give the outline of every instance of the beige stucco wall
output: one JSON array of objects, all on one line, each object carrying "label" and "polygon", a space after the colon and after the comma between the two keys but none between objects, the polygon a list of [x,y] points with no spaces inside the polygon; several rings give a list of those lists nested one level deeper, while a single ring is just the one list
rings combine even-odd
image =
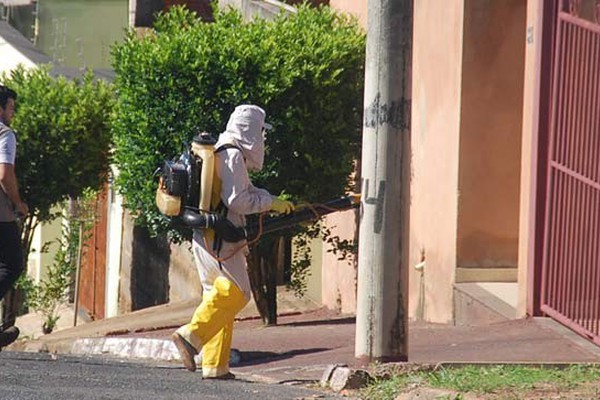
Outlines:
[{"label": "beige stucco wall", "polygon": [[521,139],[526,5],[526,0],[465,0],[462,95],[459,173],[459,202],[457,255],[459,267],[516,267],[518,254],[518,231]]},{"label": "beige stucco wall", "polygon": [[[328,251],[329,245],[323,243],[321,274],[322,292],[321,301],[324,306],[346,313],[355,313],[356,309],[357,272],[355,259],[338,260],[338,256]],[[328,215],[325,220],[328,227],[334,227],[331,232],[342,239],[353,240],[358,228],[354,211],[348,211]],[[356,16],[362,26],[366,32],[367,14],[367,0],[330,0],[330,7]]]},{"label": "beige stucco wall", "polygon": [[310,244],[310,248],[312,260],[308,272],[306,282],[307,283],[305,296],[319,304],[323,304],[323,273],[322,269],[323,253],[323,241],[319,238],[311,240]]},{"label": "beige stucco wall", "polygon": [[[453,289],[457,266],[476,267],[516,267],[518,254],[522,112],[526,0],[430,0],[414,2],[411,208],[410,213],[410,275],[409,309],[411,319],[423,319],[434,322],[451,322],[453,318]],[[367,1],[331,0],[332,7],[354,13],[366,25]],[[324,302],[328,299],[327,286],[331,282],[324,272]],[[415,267],[425,257],[425,268],[419,272]]]},{"label": "beige stucco wall", "polygon": [[[410,223],[410,288],[409,299],[410,317],[415,319],[419,308],[419,316],[435,322],[450,322],[453,316],[453,289],[456,261],[457,206],[458,184],[458,155],[460,120],[460,107],[463,1],[430,0],[426,2],[415,2],[414,19],[413,79],[412,145],[413,153]],[[337,292],[331,288],[339,284],[336,280],[356,276],[337,271],[324,252],[323,269],[323,304],[330,306],[337,303]],[[358,16],[362,24],[366,27],[367,13],[367,1],[331,0],[331,6]],[[422,251],[427,259],[423,277],[412,267],[420,262]],[[352,282],[348,281],[338,293],[347,293]],[[426,299],[424,304],[418,302],[423,293]]]},{"label": "beige stucco wall", "polygon": [[[327,307],[345,313],[356,313],[357,277],[356,261],[351,257],[342,260],[338,260],[339,256],[329,252],[331,245],[324,243],[322,254],[322,304]],[[326,215],[325,220],[327,226],[333,228],[332,233],[340,237],[341,240],[353,240],[358,228],[355,222],[355,213],[353,210]]]},{"label": "beige stucco wall", "polygon": [[[450,322],[453,318],[453,287],[456,263],[456,246],[458,191],[458,164],[460,119],[463,16],[463,1],[430,0],[415,2],[414,18],[412,144],[412,166],[410,227],[410,279],[409,307],[411,318],[421,317],[434,322]],[[413,268],[420,260],[424,253],[426,262],[422,275]]]},{"label": "beige stucco wall", "polygon": [[367,23],[367,0],[330,0],[330,7],[342,11],[346,12],[353,15],[357,17],[361,25],[366,29]]}]

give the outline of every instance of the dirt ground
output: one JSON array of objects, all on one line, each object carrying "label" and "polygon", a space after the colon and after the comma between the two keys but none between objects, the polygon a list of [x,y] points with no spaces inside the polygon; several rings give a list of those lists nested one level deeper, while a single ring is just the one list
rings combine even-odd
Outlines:
[{"label": "dirt ground", "polygon": [[529,390],[504,390],[492,393],[481,394],[471,393],[460,393],[456,391],[423,387],[414,388],[399,394],[395,400],[437,399],[450,400],[596,400],[600,399],[600,381],[595,381],[584,384],[569,390],[559,389],[550,384],[540,385]]},{"label": "dirt ground", "polygon": [[483,399],[499,400],[501,399],[546,400],[546,399],[553,400],[563,399],[568,400],[589,400],[595,400],[600,399],[600,381],[590,382],[569,390],[561,390],[556,388],[551,385],[544,385],[528,391],[517,392],[506,390],[502,392],[486,395]]}]

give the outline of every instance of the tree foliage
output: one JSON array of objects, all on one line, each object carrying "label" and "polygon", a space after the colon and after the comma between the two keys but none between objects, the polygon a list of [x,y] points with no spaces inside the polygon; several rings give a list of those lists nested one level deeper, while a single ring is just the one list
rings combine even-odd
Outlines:
[{"label": "tree foliage", "polygon": [[[123,43],[112,48],[118,96],[114,121],[115,161],[120,170],[117,185],[138,224],[145,226],[154,234],[171,229],[170,221],[159,213],[154,203],[157,183],[151,176],[164,159],[180,153],[184,144],[200,131],[221,133],[234,106],[244,103],[256,104],[266,109],[268,121],[274,126],[266,138],[264,169],[252,176],[253,183],[275,194],[283,194],[296,202],[322,202],[341,195],[348,189],[354,161],[359,157],[363,92],[365,37],[355,20],[334,12],[328,7],[312,8],[301,6],[296,14],[281,14],[271,21],[257,19],[247,22],[235,10],[215,11],[215,23],[202,23],[184,8],[175,7],[158,17],[153,32],[140,38],[132,30]],[[274,275],[279,239],[265,237],[251,251],[248,262],[254,296],[266,324],[276,323],[275,281]],[[293,276],[306,276],[307,254]],[[302,283],[295,286],[301,293]]]},{"label": "tree foliage", "polygon": [[124,42],[113,48],[118,96],[114,123],[115,161],[120,169],[117,185],[138,222],[156,233],[168,227],[168,220],[160,215],[153,202],[157,183],[151,176],[162,161],[180,152],[184,143],[189,142],[198,130],[221,133],[234,106],[243,103],[256,103],[266,109],[268,121],[275,126],[266,139],[265,169],[252,177],[254,182],[274,193],[287,192],[294,200],[323,201],[342,194],[347,187],[352,164],[359,152],[363,85],[364,35],[355,21],[324,7],[316,9],[300,7],[298,13],[290,16],[280,15],[272,21],[256,20],[245,23],[239,13],[233,10],[216,12],[214,23],[202,23],[184,8],[175,7],[158,17],[153,32],[141,38],[131,31]]},{"label": "tree foliage", "polygon": [[2,75],[0,81],[17,92],[16,110],[12,125],[16,132],[18,145],[16,165],[16,173],[22,195],[31,212],[24,222],[23,247],[27,255],[33,230],[37,224],[53,219],[52,207],[69,198],[78,198],[86,188],[98,188],[105,178],[107,172],[110,140],[109,117],[113,103],[113,95],[109,83],[94,80],[93,73],[89,71],[80,79],[71,81],[63,77],[52,77],[47,67],[29,70],[19,67],[8,75]]}]

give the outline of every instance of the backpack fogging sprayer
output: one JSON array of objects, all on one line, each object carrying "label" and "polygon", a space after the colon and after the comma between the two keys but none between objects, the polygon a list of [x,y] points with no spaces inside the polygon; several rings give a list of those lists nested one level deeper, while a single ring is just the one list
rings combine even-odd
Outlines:
[{"label": "backpack fogging sprayer", "polygon": [[155,174],[160,172],[158,189],[156,193],[156,203],[160,212],[166,216],[173,217],[182,217],[186,211],[195,211],[199,213],[209,213],[214,169],[214,147],[216,140],[209,134],[203,133],[195,136],[190,146],[176,159],[165,161]]},{"label": "backpack fogging sprayer", "polygon": [[216,139],[208,133],[200,133],[194,137],[192,142],[178,158],[166,161],[156,170],[155,175],[159,174],[159,184],[156,194],[156,204],[159,210],[163,215],[174,218],[180,218],[184,224],[193,229],[213,229],[217,235],[227,242],[237,242],[243,240],[253,241],[263,234],[285,229],[304,222],[317,220],[322,216],[330,213],[358,207],[360,203],[360,194],[354,194],[326,202],[322,204],[315,204],[302,208],[298,207],[296,211],[287,215],[262,217],[255,221],[243,227],[236,227],[225,217],[211,210],[211,200],[213,193],[213,181],[215,169],[214,163],[215,153],[227,148],[236,147],[230,144],[215,149]]}]

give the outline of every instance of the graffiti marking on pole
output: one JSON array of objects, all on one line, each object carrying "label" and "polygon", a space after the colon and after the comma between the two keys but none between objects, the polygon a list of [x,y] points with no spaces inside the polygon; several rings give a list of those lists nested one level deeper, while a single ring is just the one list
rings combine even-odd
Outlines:
[{"label": "graffiti marking on pole", "polygon": [[373,101],[364,111],[364,126],[370,128],[374,128],[385,124],[389,124],[393,127],[400,130],[406,130],[410,128],[411,110],[411,103],[410,99],[404,98],[388,103],[381,104],[381,94],[378,92]]}]

